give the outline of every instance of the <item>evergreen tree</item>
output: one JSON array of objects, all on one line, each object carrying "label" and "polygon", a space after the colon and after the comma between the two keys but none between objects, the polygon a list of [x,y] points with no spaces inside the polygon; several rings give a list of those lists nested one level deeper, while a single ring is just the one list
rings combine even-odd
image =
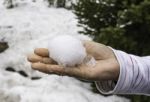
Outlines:
[{"label": "evergreen tree", "polygon": [[78,20],[78,25],[84,28],[84,30],[79,32],[86,34],[94,36],[94,40],[111,46],[117,49],[120,49],[126,51],[126,52],[135,54],[140,55],[146,55],[150,54],[150,46],[149,48],[150,41],[148,38],[150,35],[150,0],[79,0],[74,6],[74,12],[77,16]]},{"label": "evergreen tree", "polygon": [[[150,33],[150,0],[78,0],[76,4],[74,4],[74,13],[76,14],[78,21],[78,26],[82,27],[84,29],[83,30],[79,32],[87,35],[91,35],[94,39],[95,41],[114,47],[114,48],[126,51],[126,52],[138,55],[150,55],[150,39],[149,41]],[[133,102],[148,102],[150,101],[149,97],[143,96],[133,96],[132,99]]]}]

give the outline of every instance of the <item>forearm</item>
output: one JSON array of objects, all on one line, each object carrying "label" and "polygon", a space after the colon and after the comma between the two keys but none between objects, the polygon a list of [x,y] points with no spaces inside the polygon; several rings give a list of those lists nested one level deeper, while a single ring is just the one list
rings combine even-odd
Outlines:
[{"label": "forearm", "polygon": [[150,86],[149,88],[150,82],[150,57],[139,57],[134,55],[128,54],[124,52],[116,50],[113,50],[119,63],[120,67],[120,74],[117,83],[114,83],[114,81],[102,81],[96,82],[97,86],[102,93],[107,94],[150,94]]}]

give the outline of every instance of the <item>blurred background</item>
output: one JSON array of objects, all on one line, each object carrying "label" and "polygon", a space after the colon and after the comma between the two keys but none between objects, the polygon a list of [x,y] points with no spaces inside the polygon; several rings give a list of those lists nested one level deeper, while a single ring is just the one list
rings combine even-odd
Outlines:
[{"label": "blurred background", "polygon": [[27,55],[33,52],[33,49],[39,47],[47,47],[47,42],[50,37],[55,36],[62,34],[68,34],[79,37],[83,39],[93,39],[93,40],[124,51],[133,54],[141,56],[145,56],[150,54],[150,46],[149,48],[150,40],[149,41],[150,33],[150,0],[1,0],[0,3],[0,102],[69,102],[136,102],[150,102],[149,96],[138,96],[132,95],[118,96],[114,95],[108,96],[104,96],[99,93],[95,87],[94,83],[84,82],[73,78],[67,77],[61,77],[54,75],[47,75],[31,69],[30,64],[26,59]]}]

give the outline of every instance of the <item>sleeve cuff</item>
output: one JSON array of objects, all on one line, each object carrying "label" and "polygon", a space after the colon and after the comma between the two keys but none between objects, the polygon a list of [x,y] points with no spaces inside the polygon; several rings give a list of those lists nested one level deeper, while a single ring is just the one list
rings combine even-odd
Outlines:
[{"label": "sleeve cuff", "polygon": [[150,82],[150,66],[149,62],[150,60],[150,56],[146,57],[141,57],[134,55],[125,53],[125,52],[113,49],[114,48],[111,48],[115,55],[120,67],[120,71],[118,80],[116,84],[115,83],[115,82],[111,80],[107,81],[101,81],[95,82],[98,89],[102,94],[137,94],[150,95],[150,86],[149,88]]},{"label": "sleeve cuff", "polygon": [[126,69],[123,67],[125,67],[124,63],[125,64],[123,61],[125,60],[122,59],[121,61],[121,57],[120,59],[122,53],[123,53],[125,52],[115,50],[110,47],[109,47],[114,53],[119,63],[120,68],[120,72],[119,77],[117,82],[113,81],[114,80],[104,81],[97,81],[95,82],[96,86],[100,93],[107,95],[112,94],[118,94],[118,92],[119,94],[118,89],[119,91],[124,83],[126,73]]}]

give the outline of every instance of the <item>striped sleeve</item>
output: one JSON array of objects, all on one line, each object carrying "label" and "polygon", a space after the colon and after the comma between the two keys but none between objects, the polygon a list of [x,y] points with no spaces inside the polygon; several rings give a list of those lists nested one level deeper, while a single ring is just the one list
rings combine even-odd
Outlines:
[{"label": "striped sleeve", "polygon": [[98,89],[102,94],[137,94],[150,95],[150,56],[145,57],[141,57],[125,53],[125,52],[113,49],[112,49],[119,63],[120,67],[120,73],[119,78],[117,82],[111,81],[113,80],[105,81],[99,81],[95,82]]}]

